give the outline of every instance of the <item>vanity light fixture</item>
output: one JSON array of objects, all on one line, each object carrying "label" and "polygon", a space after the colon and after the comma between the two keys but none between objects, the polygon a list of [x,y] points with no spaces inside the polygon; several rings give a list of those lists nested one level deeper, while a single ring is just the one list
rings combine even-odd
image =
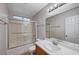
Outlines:
[{"label": "vanity light fixture", "polygon": [[55,3],[53,6],[48,9],[48,12],[50,12],[64,5],[66,3]]}]

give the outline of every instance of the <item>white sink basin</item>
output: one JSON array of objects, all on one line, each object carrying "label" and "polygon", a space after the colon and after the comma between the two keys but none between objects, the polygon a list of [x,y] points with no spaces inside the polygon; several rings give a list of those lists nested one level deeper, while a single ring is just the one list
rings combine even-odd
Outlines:
[{"label": "white sink basin", "polygon": [[51,42],[47,40],[40,41],[41,44],[43,44],[44,48],[48,49],[47,50],[52,52],[59,51],[61,49],[56,45],[55,45]]},{"label": "white sink basin", "polygon": [[50,51],[52,52],[59,51],[61,49],[59,47],[52,44],[51,46],[51,44],[47,44],[46,46],[45,44],[45,48]]}]

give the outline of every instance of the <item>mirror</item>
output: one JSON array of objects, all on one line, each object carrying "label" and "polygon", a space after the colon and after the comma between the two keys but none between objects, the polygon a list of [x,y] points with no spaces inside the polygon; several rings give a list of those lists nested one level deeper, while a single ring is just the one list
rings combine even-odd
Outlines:
[{"label": "mirror", "polygon": [[54,18],[52,17],[48,18],[46,20],[46,37],[49,38],[55,38],[64,40],[65,33],[64,28],[64,20],[61,20],[61,21],[57,19],[56,20],[54,16]]},{"label": "mirror", "polygon": [[69,10],[65,12],[52,16],[47,18],[46,21],[46,38],[54,38],[67,41],[73,43],[79,44],[79,12],[78,14],[79,7],[75,8],[71,10]]}]

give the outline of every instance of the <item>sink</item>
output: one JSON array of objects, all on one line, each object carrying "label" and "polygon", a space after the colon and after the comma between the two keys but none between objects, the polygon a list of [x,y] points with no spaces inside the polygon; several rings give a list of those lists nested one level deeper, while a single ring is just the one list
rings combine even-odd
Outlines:
[{"label": "sink", "polygon": [[[65,55],[69,54],[67,55],[71,54],[69,55],[75,54],[79,54],[79,52],[71,49],[67,47],[65,47],[62,43],[61,45],[62,41],[53,40],[49,41],[51,40],[39,40],[35,43],[47,53],[51,55]],[[67,42],[63,43],[66,44],[66,43]],[[53,43],[54,41],[54,45]],[[57,44],[56,45],[56,43],[57,43]]]},{"label": "sink", "polygon": [[59,51],[61,49],[57,46],[59,45],[55,45],[51,42],[47,40],[43,40],[42,42],[41,40],[41,44],[43,44],[44,48],[47,49],[47,50],[52,52]]},{"label": "sink", "polygon": [[50,43],[45,45],[44,45],[46,49],[52,52],[59,51],[60,49],[58,46]]}]

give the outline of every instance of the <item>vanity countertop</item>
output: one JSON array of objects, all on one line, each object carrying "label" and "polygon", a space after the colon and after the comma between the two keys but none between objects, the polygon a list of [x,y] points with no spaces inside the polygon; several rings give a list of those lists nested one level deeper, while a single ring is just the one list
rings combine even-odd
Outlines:
[{"label": "vanity countertop", "polygon": [[[65,45],[59,44],[56,46],[54,46],[52,43],[53,47],[52,45],[53,48],[50,47],[52,46],[48,46],[49,42],[47,45],[47,42],[44,40],[37,40],[36,44],[46,52],[47,54],[52,55],[79,55],[79,52],[69,48],[64,46]],[[55,50],[55,47],[58,49]],[[57,48],[58,46],[60,48]],[[54,47],[54,50],[51,49],[53,49]],[[50,45],[51,45],[52,44],[50,44]],[[49,51],[49,49],[50,49],[50,50]]]}]

